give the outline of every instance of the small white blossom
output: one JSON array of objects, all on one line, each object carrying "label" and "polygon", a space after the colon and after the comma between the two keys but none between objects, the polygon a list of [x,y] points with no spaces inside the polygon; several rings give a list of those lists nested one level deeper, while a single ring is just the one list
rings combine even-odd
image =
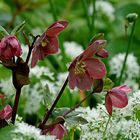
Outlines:
[{"label": "small white blossom", "polygon": [[73,42],[64,42],[65,53],[73,59],[79,55],[79,54],[83,52],[83,50],[82,45],[81,47],[78,43],[71,41]]},{"label": "small white blossom", "polygon": [[[96,1],[95,5],[96,3],[96,11],[102,13],[106,15],[110,21],[113,21],[115,17],[114,14],[115,10],[113,6],[110,2],[101,0],[97,0],[99,1]],[[93,5],[92,3],[89,7],[89,15],[95,14],[93,12]]]},{"label": "small white blossom", "polygon": [[41,130],[33,126],[27,124],[23,122],[19,123],[16,123],[16,127],[12,132],[12,140],[23,140],[27,139],[38,140],[55,140],[55,136],[41,135]]}]

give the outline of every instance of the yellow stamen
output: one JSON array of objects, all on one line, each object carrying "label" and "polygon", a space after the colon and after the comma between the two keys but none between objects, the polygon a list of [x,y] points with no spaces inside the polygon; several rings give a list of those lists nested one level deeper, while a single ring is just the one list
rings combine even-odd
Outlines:
[{"label": "yellow stamen", "polygon": [[46,42],[45,40],[41,42],[41,46],[44,47],[47,45],[47,40]]},{"label": "yellow stamen", "polygon": [[77,61],[76,63],[75,70],[75,74],[81,74],[85,73],[86,70],[85,69],[86,65],[85,62],[81,61]]}]

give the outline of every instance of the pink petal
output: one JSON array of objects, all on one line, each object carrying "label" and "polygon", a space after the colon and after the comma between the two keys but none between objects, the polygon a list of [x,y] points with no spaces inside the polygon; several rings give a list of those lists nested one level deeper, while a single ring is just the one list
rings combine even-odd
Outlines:
[{"label": "pink petal", "polygon": [[95,54],[106,44],[106,40],[97,40],[91,44],[81,55],[82,56],[82,60],[86,60],[84,59],[89,58],[91,57]]},{"label": "pink petal", "polygon": [[124,108],[128,103],[128,99],[126,93],[124,91],[116,89],[114,89],[109,92],[108,93],[109,95],[107,96],[110,96],[112,103],[113,106],[119,108]]},{"label": "pink petal", "polygon": [[75,68],[71,67],[69,69],[68,82],[69,80],[69,87],[72,89],[74,89],[76,85],[76,75],[75,74],[74,69]]},{"label": "pink petal", "polygon": [[124,91],[126,93],[131,92],[133,90],[126,85],[121,85],[123,86],[119,86],[112,89],[116,89]]},{"label": "pink petal", "polygon": [[38,60],[43,60],[45,56],[45,55],[42,49],[41,50],[41,46],[37,46],[35,47],[34,48],[32,54],[31,66],[32,68],[37,64]]},{"label": "pink petal", "polygon": [[93,79],[91,79],[89,75],[86,73],[82,74],[76,75],[76,86],[81,90],[85,90],[89,89],[92,85]]},{"label": "pink petal", "polygon": [[108,51],[104,49],[100,49],[102,50],[98,51],[96,55],[101,57],[104,58],[108,57],[109,55]]},{"label": "pink petal", "polygon": [[86,64],[86,69],[90,76],[91,77],[94,79],[102,79],[106,74],[106,69],[104,63],[99,60],[100,59],[91,58],[89,59],[87,59],[85,60]]},{"label": "pink petal", "polygon": [[68,23],[67,21],[59,21],[57,22],[56,22],[49,27],[46,33],[47,33],[47,36],[56,36],[57,35],[67,27]]},{"label": "pink petal", "polygon": [[56,136],[56,139],[62,140],[65,134],[67,135],[67,133],[66,129],[63,125],[59,124],[56,124],[50,131],[50,135],[52,135]]},{"label": "pink petal", "polygon": [[112,115],[112,101],[108,93],[105,98],[105,105],[107,110],[110,115]]},{"label": "pink petal", "polygon": [[1,111],[0,112],[0,118],[2,119],[6,119],[7,120],[11,117],[12,113],[12,109],[10,105],[8,105]]},{"label": "pink petal", "polygon": [[45,55],[46,53],[47,55],[57,53],[59,49],[59,43],[57,38],[56,37],[52,37],[50,38],[46,38],[48,39],[48,43],[46,47],[42,47],[42,49]]}]

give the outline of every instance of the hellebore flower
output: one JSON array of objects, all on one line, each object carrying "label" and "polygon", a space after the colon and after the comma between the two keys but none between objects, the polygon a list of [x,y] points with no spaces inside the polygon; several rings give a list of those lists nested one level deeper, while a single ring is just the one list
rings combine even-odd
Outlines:
[{"label": "hellebore flower", "polygon": [[15,37],[17,36],[11,35],[7,35],[9,36],[5,36],[4,39],[3,37],[0,43],[0,60],[5,60],[10,59],[15,56],[19,57],[22,53],[22,50],[19,42],[17,38]]},{"label": "hellebore flower", "polygon": [[127,106],[128,102],[127,93],[133,90],[126,85],[121,85],[123,86],[119,86],[114,88],[107,92],[106,99],[105,97],[105,102],[106,108],[109,114],[112,115],[112,108],[113,106],[119,108],[125,108],[123,107]]},{"label": "hellebore flower", "polygon": [[66,135],[67,135],[67,131],[65,127],[61,124],[57,124],[52,127],[48,129],[43,130],[43,133],[46,133],[44,134],[49,133],[51,135],[57,136],[56,137],[56,139],[62,140],[65,134]]},{"label": "hellebore flower", "polygon": [[0,121],[1,119],[4,120],[2,119],[6,120],[10,119],[10,118],[12,115],[12,109],[10,105],[8,105],[1,111],[0,112]]},{"label": "hellebore flower", "polygon": [[[69,77],[68,75],[69,86],[71,89],[75,89],[73,88],[77,87],[81,90],[86,90],[90,88],[93,82],[93,80],[98,79],[102,79],[106,74],[106,69],[104,63],[102,62],[97,58],[93,58],[93,55],[98,53],[102,50],[104,45],[106,44],[106,40],[102,40],[97,40],[92,42],[90,45],[84,52],[74,59],[74,60],[71,64],[69,68]],[[102,54],[101,52],[101,56],[104,57],[105,57],[104,53]]]},{"label": "hellebore flower", "polygon": [[57,37],[59,33],[65,29],[67,27],[68,23],[67,21],[60,21],[56,22],[49,27],[37,40],[34,45],[33,53],[32,54],[32,58],[31,67],[34,67],[36,64],[38,60],[42,60],[47,56],[50,54],[54,54],[57,53],[59,48],[58,49],[59,43]]}]

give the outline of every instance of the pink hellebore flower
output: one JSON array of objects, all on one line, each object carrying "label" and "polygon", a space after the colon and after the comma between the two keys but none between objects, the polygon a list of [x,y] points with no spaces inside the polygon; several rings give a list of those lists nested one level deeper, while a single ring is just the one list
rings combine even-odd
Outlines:
[{"label": "pink hellebore flower", "polygon": [[8,105],[1,111],[0,112],[0,121],[2,119],[6,120],[10,119],[10,118],[12,115],[12,109],[10,105]]},{"label": "pink hellebore flower", "polygon": [[126,85],[121,85],[123,86],[119,86],[114,88],[109,91],[108,92],[106,96],[105,101],[106,108],[109,114],[112,115],[112,108],[113,106],[119,108],[125,108],[123,107],[127,106],[128,102],[127,93],[133,90]]},{"label": "pink hellebore flower", "polygon": [[48,134],[56,136],[56,139],[61,140],[63,139],[64,135],[67,135],[67,131],[65,127],[61,124],[57,124],[52,127],[48,129],[44,130],[44,133],[50,133]]},{"label": "pink hellebore flower", "polygon": [[47,56],[50,54],[54,54],[57,53],[59,48],[58,49],[59,43],[57,37],[59,33],[65,29],[67,27],[68,23],[67,21],[60,21],[56,22],[49,27],[41,36],[40,38],[39,36],[39,40],[38,38],[34,45],[33,53],[32,54],[32,58],[31,67],[34,67],[36,64],[38,60],[42,60]]},{"label": "pink hellebore flower", "polygon": [[80,90],[86,90],[90,88],[92,84],[94,79],[102,79],[106,74],[106,69],[104,63],[102,62],[97,58],[93,58],[93,55],[96,54],[100,54],[101,57],[105,57],[107,56],[106,53],[102,53],[103,47],[106,43],[106,40],[97,40],[93,42],[90,45],[84,52],[74,59],[74,60],[71,64],[69,68],[69,74],[68,79],[70,88],[73,89],[77,86]]},{"label": "pink hellebore flower", "polygon": [[3,37],[0,43],[0,60],[3,60],[10,59],[15,56],[19,57],[22,53],[22,51],[19,41],[18,43],[18,38],[17,40],[16,36],[12,35],[7,35],[9,36],[5,36],[4,39]]}]

